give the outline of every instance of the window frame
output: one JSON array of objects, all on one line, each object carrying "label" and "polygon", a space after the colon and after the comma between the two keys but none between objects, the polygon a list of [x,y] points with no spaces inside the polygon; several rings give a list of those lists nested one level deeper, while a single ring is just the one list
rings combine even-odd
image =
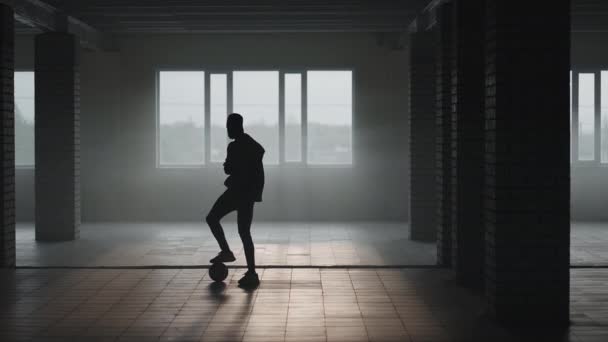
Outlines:
[{"label": "window frame", "polygon": [[[596,156],[597,164],[601,167],[608,167],[608,161],[602,163],[602,104],[602,76],[602,72],[606,72],[606,76],[608,79],[608,67],[602,67],[597,71],[596,78],[596,82],[600,82],[596,86],[596,116],[595,120],[596,120],[595,134],[597,135],[595,144],[596,144],[597,155]],[[606,103],[604,107],[608,107],[608,103]],[[608,135],[604,138],[608,139]],[[608,92],[608,89],[605,90]]]},{"label": "window frame", "polygon": [[281,156],[284,152],[284,134],[282,137],[281,133],[284,129],[284,118],[281,122],[281,111],[282,103],[284,103],[284,85],[281,79],[281,68],[272,68],[261,67],[257,68],[233,68],[230,73],[231,74],[229,88],[230,91],[228,95],[232,106],[228,108],[229,112],[230,113],[234,112],[234,72],[276,72],[278,80],[278,122],[277,120],[278,130],[277,134],[278,142],[278,158],[276,163],[264,164],[264,168],[273,167],[279,167],[282,165]]},{"label": "window frame", "polygon": [[[205,70],[206,83],[205,92],[206,99],[205,104],[205,140],[206,144],[205,149],[205,157],[206,165],[212,167],[223,167],[223,162],[211,160],[211,103],[210,99],[211,85],[210,79],[212,74],[225,74],[226,76],[227,115],[233,112],[233,70],[221,68],[214,68]],[[228,143],[228,138],[226,135],[227,145]]]},{"label": "window frame", "polygon": [[[189,68],[157,68],[155,71],[155,125],[156,129],[155,140],[156,151],[155,156],[156,169],[200,169],[206,167],[207,157],[206,149],[207,129],[206,122],[207,113],[205,113],[205,109],[207,106],[207,99],[206,94],[208,86],[207,82],[207,70],[195,67]],[[204,92],[203,94],[204,106],[203,110],[204,116],[203,121],[205,126],[203,131],[205,136],[203,138],[205,145],[203,151],[203,163],[199,164],[162,164],[160,160],[160,82],[160,76],[161,72],[203,72],[204,81],[203,79]]]},{"label": "window frame", "polygon": [[[572,118],[570,130],[571,139],[570,154],[571,165],[574,167],[608,167],[608,163],[602,163],[601,158],[601,142],[602,138],[601,131],[601,76],[602,71],[608,71],[608,67],[603,68],[574,68],[570,71],[572,76],[571,91],[571,105]],[[594,74],[594,105],[595,109],[594,114],[594,160],[579,160],[579,74]]]},{"label": "window frame", "polygon": [[[308,163],[308,135],[306,135],[306,140],[302,142],[305,144],[304,151],[307,155],[302,157],[306,159],[306,167],[311,168],[353,168],[355,165],[355,144],[354,133],[356,125],[355,121],[356,115],[355,102],[355,91],[356,87],[355,82],[355,72],[354,68],[307,68],[306,73],[313,71],[334,71],[351,72],[351,129],[350,133],[351,143],[351,163],[337,164],[324,163],[312,164]],[[308,119],[302,123],[306,128],[306,133],[308,129]],[[308,103],[308,97],[306,97],[306,107]],[[307,81],[305,85],[303,81],[303,87],[308,85]],[[306,75],[306,81],[308,78]]]},{"label": "window frame", "polygon": [[[306,145],[308,137],[307,127],[306,123],[307,123],[307,68],[285,68],[280,70],[279,75],[279,135],[280,139],[279,158],[279,165],[290,168],[296,168],[307,167],[307,147]],[[301,126],[300,149],[301,156],[300,161],[286,161],[286,133],[286,121],[285,117],[286,113],[285,88],[285,78],[287,74],[300,74],[300,79],[301,95],[300,99],[301,105],[300,122]]]},{"label": "window frame", "polygon": [[[355,140],[356,120],[356,69],[352,67],[341,66],[337,67],[284,67],[274,68],[270,66],[256,67],[240,66],[231,68],[223,67],[203,67],[197,65],[178,67],[155,67],[155,165],[157,169],[193,169],[218,168],[222,167],[222,162],[211,161],[211,127],[210,76],[214,74],[225,74],[227,78],[227,109],[229,114],[234,111],[233,77],[235,72],[252,71],[278,71],[279,87],[279,111],[278,126],[279,158],[277,164],[265,164],[264,168],[298,168],[331,169],[350,169],[356,166]],[[160,72],[183,71],[204,72],[204,164],[182,165],[178,164],[164,165],[160,163]],[[308,160],[308,115],[307,76],[309,71],[347,71],[351,73],[352,80],[351,127],[350,133],[351,141],[351,162],[342,164],[310,164]],[[285,161],[285,74],[301,74],[301,123],[302,127],[301,148],[301,161]]]},{"label": "window frame", "polygon": [[[35,107],[36,99],[35,83],[36,76],[36,72],[34,68],[14,68],[13,73],[13,78],[15,73],[20,72],[30,72],[34,74],[34,107],[35,105],[34,112],[34,138],[35,140],[36,114],[36,105]],[[21,170],[34,170],[36,166],[35,149],[34,147],[34,164],[16,164],[16,158],[14,158],[14,168]],[[13,106],[16,108],[15,100],[13,100]],[[13,96],[14,98],[14,93]],[[16,148],[15,151],[16,153]]]}]

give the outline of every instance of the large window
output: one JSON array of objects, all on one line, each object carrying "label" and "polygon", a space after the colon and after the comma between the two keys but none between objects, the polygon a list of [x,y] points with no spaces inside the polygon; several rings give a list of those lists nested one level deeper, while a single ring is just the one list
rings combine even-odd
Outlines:
[{"label": "large window", "polygon": [[573,163],[590,165],[599,164],[608,164],[608,70],[575,70],[570,73],[570,95],[571,109],[570,113],[571,133],[571,159]]},{"label": "large window", "polygon": [[200,165],[204,163],[204,73],[197,71],[164,71],[159,74],[159,159],[159,165]]},{"label": "large window", "polygon": [[595,75],[591,73],[579,73],[578,112],[578,152],[579,160],[584,161],[594,160],[595,156],[595,92]]},{"label": "large window", "polygon": [[350,164],[352,160],[351,142],[352,120],[352,73],[348,71],[309,71],[308,77],[308,162],[315,164]]},{"label": "large window", "polygon": [[601,137],[601,159],[600,157],[601,163],[608,163],[608,71],[601,71],[601,97],[600,101],[601,105],[600,131]]},{"label": "large window", "polygon": [[14,108],[15,114],[15,165],[19,167],[29,167],[34,166],[35,160],[35,130],[34,126],[35,112],[35,101],[34,72],[28,71],[14,73],[14,96],[15,104]]},{"label": "large window", "polygon": [[237,71],[233,73],[233,92],[234,112],[243,114],[245,131],[257,140],[265,149],[264,161],[268,164],[277,164],[279,160],[279,75],[278,71]]},{"label": "large window", "polygon": [[302,75],[299,73],[289,73],[284,75],[285,93],[285,110],[285,161],[290,162],[302,162]]},{"label": "large window", "polygon": [[352,71],[321,71],[241,70],[232,72],[207,70],[199,71],[160,71],[158,78],[158,156],[159,166],[196,166],[206,163],[221,163],[225,160],[228,140],[225,125],[228,112],[237,112],[243,116],[245,131],[262,144],[266,151],[264,159],[265,164],[319,165],[352,165],[352,96],[353,90]]},{"label": "large window", "polygon": [[223,162],[226,157],[226,150],[228,140],[226,130],[226,123],[228,111],[228,75],[223,73],[221,74],[210,74],[210,120],[211,124],[210,131],[211,139],[210,160],[213,162]]}]

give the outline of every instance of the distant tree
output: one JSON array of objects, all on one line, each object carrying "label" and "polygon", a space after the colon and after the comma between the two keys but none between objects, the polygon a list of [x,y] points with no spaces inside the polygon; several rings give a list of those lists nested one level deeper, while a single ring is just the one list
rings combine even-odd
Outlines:
[{"label": "distant tree", "polygon": [[349,163],[352,161],[351,141],[352,127],[344,125],[327,125],[315,123],[309,123],[308,128],[309,144],[308,148],[309,160],[313,162],[324,163],[338,163],[336,164]]},{"label": "distant tree", "polygon": [[[162,124],[160,128],[160,160],[162,164],[179,164],[184,165],[201,163],[204,159],[204,130],[202,126],[197,126],[191,120],[169,124]],[[309,123],[308,128],[309,143],[308,152],[311,161],[318,163],[348,163],[352,161],[351,141],[352,127],[345,125],[327,125],[315,123]],[[278,161],[278,126],[274,125],[255,124],[245,125],[245,131],[262,144],[266,151],[264,160],[268,163]],[[212,136],[212,146],[225,146],[227,137],[223,126],[213,125],[211,131],[218,132]],[[287,125],[286,131],[290,132],[290,136],[296,136],[301,133],[301,127],[294,125]],[[294,149],[299,149],[298,140],[292,140],[285,150],[289,153],[293,153]],[[216,150],[217,156],[225,156],[224,151],[220,152]]]},{"label": "distant tree", "polygon": [[160,160],[162,164],[179,164],[183,165],[198,164],[204,161],[204,131],[203,127],[195,125],[191,120],[186,122],[178,122],[170,124],[162,124],[160,128]]}]

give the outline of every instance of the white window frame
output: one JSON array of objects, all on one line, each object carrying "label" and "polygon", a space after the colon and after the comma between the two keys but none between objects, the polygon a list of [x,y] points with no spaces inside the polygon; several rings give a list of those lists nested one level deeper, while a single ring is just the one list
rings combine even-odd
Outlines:
[{"label": "white window frame", "polygon": [[[31,170],[35,169],[35,154],[34,156],[34,163],[32,164],[17,164],[16,161],[16,157],[15,160],[15,169],[24,170]],[[20,72],[30,72],[34,74],[34,104],[35,102],[36,95],[35,88],[35,70],[33,69],[19,69],[15,68],[13,72],[15,73]],[[36,120],[34,119],[34,129],[36,125]],[[16,103],[13,103],[14,107],[16,108]],[[34,118],[36,116],[34,112]],[[15,147],[15,153],[16,151],[16,145]],[[35,138],[35,134],[34,132],[34,136]]]},{"label": "white window frame", "polygon": [[162,164],[160,158],[161,153],[160,148],[160,76],[161,72],[204,72],[204,92],[203,96],[205,109],[208,107],[207,104],[208,99],[207,94],[208,84],[207,71],[197,68],[163,68],[161,69],[157,69],[155,75],[155,123],[155,160],[156,168],[163,169],[197,169],[205,167],[207,160],[207,119],[208,115],[204,111],[204,140],[205,144],[203,154],[203,164]]},{"label": "white window frame", "polygon": [[[156,86],[155,91],[155,117],[156,127],[155,158],[156,168],[163,169],[199,169],[209,167],[221,167],[223,162],[211,161],[211,135],[210,90],[210,74],[225,74],[227,78],[227,113],[233,112],[234,105],[233,82],[233,72],[252,71],[277,71],[279,75],[279,116],[278,120],[279,154],[278,164],[267,164],[264,168],[353,168],[356,164],[356,160],[354,132],[356,128],[355,90],[356,86],[355,69],[342,67],[308,68],[300,67],[274,68],[268,67],[260,68],[240,67],[236,68],[214,67],[210,68],[190,67],[170,68],[164,67],[155,69]],[[180,165],[176,164],[166,165],[160,163],[160,73],[166,71],[191,71],[204,72],[204,124],[204,164]],[[308,130],[307,109],[308,105],[307,90],[307,75],[309,71],[346,71],[351,72],[352,81],[351,142],[351,163],[337,164],[309,164],[308,159]],[[285,74],[301,74],[301,103],[302,107],[301,114],[301,156],[301,162],[293,161],[287,162],[285,156]]]},{"label": "white window frame", "polygon": [[[601,162],[601,111],[601,72],[608,70],[608,68],[574,68],[571,72],[571,109],[572,117],[570,130],[571,138],[571,146],[570,150],[571,156],[571,162],[573,166],[580,167],[599,166],[608,167],[608,163]],[[579,157],[579,74],[595,74],[594,88],[595,108],[594,117],[595,121],[594,130],[594,160],[580,160]]]}]

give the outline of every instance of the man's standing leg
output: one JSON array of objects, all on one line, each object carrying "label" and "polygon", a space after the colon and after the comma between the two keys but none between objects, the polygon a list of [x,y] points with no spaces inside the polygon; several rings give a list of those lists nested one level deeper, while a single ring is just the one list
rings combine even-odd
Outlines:
[{"label": "man's standing leg", "polygon": [[233,261],[235,260],[234,256],[229,247],[225,237],[223,229],[219,221],[227,214],[236,209],[234,202],[227,192],[224,192],[216,201],[206,218],[206,221],[219,245],[221,250],[220,254],[211,260],[211,262],[222,262]]},{"label": "man's standing leg", "polygon": [[255,250],[251,234],[251,226],[253,215],[254,202],[248,202],[239,204],[237,215],[238,232],[243,244],[248,270],[246,277],[251,276],[253,281],[258,281],[257,275],[255,271]]}]

